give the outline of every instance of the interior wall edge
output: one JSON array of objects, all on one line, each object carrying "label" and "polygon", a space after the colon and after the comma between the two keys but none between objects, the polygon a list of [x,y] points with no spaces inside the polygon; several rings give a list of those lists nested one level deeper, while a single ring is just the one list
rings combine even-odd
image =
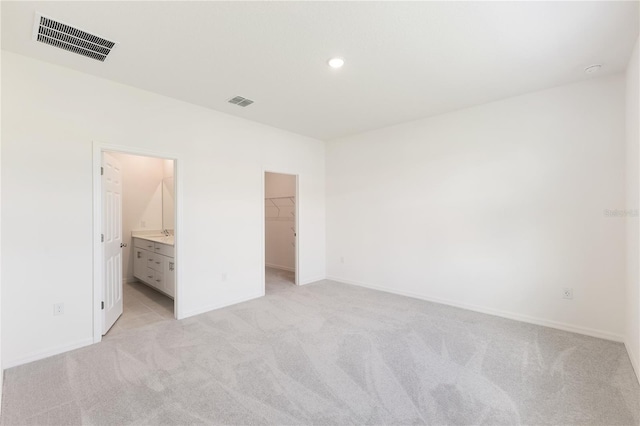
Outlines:
[{"label": "interior wall edge", "polygon": [[328,276],[326,279],[343,283],[408,297],[467,310],[535,325],[547,327],[588,336],[623,343],[624,337],[618,334],[596,329],[525,315],[520,314],[508,311],[485,307],[432,296],[399,290],[387,287],[343,278],[335,276]]},{"label": "interior wall edge", "polygon": [[[637,209],[640,195],[640,175],[638,170],[640,162],[639,152],[640,142],[640,116],[639,109],[640,87],[640,36],[639,36],[631,53],[627,67],[625,79],[625,128],[626,150],[626,167],[625,171],[626,185],[626,204],[628,209]],[[640,384],[640,274],[639,245],[640,239],[638,218],[636,217],[626,223],[626,270],[627,274],[625,304],[625,346],[632,363],[636,377]]]},{"label": "interior wall edge", "polygon": [[231,300],[233,301],[222,303],[209,305],[185,312],[180,319],[180,320],[184,319],[216,310],[248,301],[264,296],[264,292],[260,292],[252,295]]},{"label": "interior wall edge", "polygon": [[638,357],[637,357],[628,341],[628,337],[624,339],[624,344],[628,355],[631,362],[632,367],[638,381],[640,384],[640,365],[638,365]]},{"label": "interior wall edge", "polygon": [[305,285],[312,284],[326,279],[328,278],[324,275],[320,276],[317,276],[308,278],[305,280],[303,280],[301,279],[298,285],[303,286],[301,285]]}]

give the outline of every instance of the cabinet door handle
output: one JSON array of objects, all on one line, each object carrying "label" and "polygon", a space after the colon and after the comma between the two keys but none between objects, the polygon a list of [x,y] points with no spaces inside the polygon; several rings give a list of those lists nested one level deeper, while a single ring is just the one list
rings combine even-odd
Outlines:
[{"label": "cabinet door handle", "polygon": [[175,266],[174,262],[170,262],[169,265],[169,269],[170,271],[174,271],[175,267]]},{"label": "cabinet door handle", "polygon": [[154,262],[159,265],[161,263],[159,262]]},{"label": "cabinet door handle", "polygon": [[138,259],[142,258],[142,253],[141,251],[137,251],[137,257]]},{"label": "cabinet door handle", "polygon": [[152,259],[148,259],[148,261],[152,262],[154,260]]},{"label": "cabinet door handle", "polygon": [[148,276],[148,278],[152,279],[154,277],[152,276]]},{"label": "cabinet door handle", "polygon": [[160,282],[161,280],[160,279],[156,279],[156,282]]}]

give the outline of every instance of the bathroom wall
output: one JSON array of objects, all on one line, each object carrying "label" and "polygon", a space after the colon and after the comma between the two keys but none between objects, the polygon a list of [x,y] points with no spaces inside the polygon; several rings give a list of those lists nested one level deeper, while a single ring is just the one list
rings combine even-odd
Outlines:
[{"label": "bathroom wall", "polygon": [[[265,265],[271,267],[291,271],[295,271],[295,193],[296,179],[294,175],[272,173],[266,172],[265,178]],[[281,197],[291,197],[292,199]]]},{"label": "bathroom wall", "polygon": [[122,210],[123,232],[123,242],[128,245],[123,250],[123,279],[127,282],[133,281],[133,254],[131,232],[139,230],[162,230],[162,181],[164,176],[165,160],[156,158],[113,152],[109,153],[120,162],[122,167],[123,193]]}]

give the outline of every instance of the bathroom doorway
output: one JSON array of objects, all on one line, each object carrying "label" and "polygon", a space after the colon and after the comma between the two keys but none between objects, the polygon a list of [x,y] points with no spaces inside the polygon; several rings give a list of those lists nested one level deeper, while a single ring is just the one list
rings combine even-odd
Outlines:
[{"label": "bathroom doorway", "polygon": [[265,172],[264,179],[264,202],[265,224],[264,228],[265,252],[265,293],[271,293],[283,290],[289,289],[298,283],[297,275],[297,226],[298,204],[297,175],[269,172]]},{"label": "bathroom doorway", "polygon": [[98,266],[94,276],[94,289],[100,292],[99,312],[95,312],[94,341],[124,333],[129,330],[176,318],[177,293],[176,264],[176,163],[175,159],[102,148],[95,154],[99,156],[100,166],[99,180],[94,187],[94,194],[99,194],[99,202],[94,212],[100,231],[98,253],[94,254],[94,266]]}]

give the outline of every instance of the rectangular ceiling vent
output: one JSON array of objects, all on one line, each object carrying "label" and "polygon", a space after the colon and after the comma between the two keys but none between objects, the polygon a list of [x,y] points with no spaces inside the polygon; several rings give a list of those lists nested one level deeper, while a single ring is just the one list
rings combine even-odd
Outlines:
[{"label": "rectangular ceiling vent", "polygon": [[228,102],[237,105],[241,107],[245,107],[250,105],[255,102],[254,101],[240,96],[237,96],[233,98],[228,100]]},{"label": "rectangular ceiling vent", "polygon": [[33,39],[37,41],[81,55],[103,62],[117,43],[95,35],[36,13],[36,18],[33,31]]}]

